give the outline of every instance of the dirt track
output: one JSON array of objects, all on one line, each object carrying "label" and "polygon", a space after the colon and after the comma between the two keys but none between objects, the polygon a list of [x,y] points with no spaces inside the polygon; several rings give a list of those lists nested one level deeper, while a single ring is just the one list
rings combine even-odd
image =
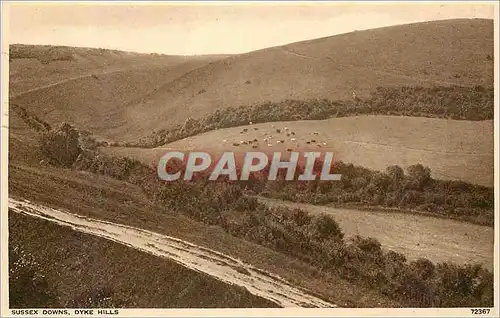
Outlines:
[{"label": "dirt track", "polygon": [[283,307],[337,307],[289,284],[281,278],[257,269],[252,266],[218,252],[178,239],[133,227],[93,219],[31,203],[27,201],[20,201],[9,198],[9,208],[13,211],[44,219],[60,225],[70,227],[74,230],[108,239],[157,256],[168,258],[188,268],[205,273],[224,282],[244,287],[251,293],[274,302]]}]

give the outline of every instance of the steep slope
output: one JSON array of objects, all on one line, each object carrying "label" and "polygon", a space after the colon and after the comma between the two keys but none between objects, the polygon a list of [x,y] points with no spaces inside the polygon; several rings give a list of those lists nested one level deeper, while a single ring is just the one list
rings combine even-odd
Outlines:
[{"label": "steep slope", "polygon": [[[139,137],[157,129],[167,128],[172,124],[184,122],[188,117],[200,117],[218,108],[289,99],[325,98],[332,99],[351,98],[353,90],[359,96],[364,96],[379,86],[420,85],[424,86],[445,85],[476,85],[491,86],[493,82],[493,20],[451,20],[403,25],[356,32],[276,47],[239,55],[212,62],[203,67],[186,69],[183,76],[173,77],[153,93],[139,96],[128,104],[122,104],[108,117],[106,122],[98,122],[92,126],[104,136],[115,138]],[[89,125],[89,118],[95,118],[91,101],[81,102],[78,98],[68,94],[67,98],[60,98],[69,87],[63,86],[54,89],[42,91],[14,100],[50,120],[64,117],[63,111],[68,107],[88,107],[88,117],[75,116],[70,118],[85,127]],[[47,106],[60,111],[57,116],[47,110]]]}]

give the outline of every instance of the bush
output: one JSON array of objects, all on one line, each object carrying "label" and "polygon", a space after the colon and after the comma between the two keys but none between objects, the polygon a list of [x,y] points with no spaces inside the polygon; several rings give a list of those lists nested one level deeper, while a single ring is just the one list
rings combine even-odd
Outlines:
[{"label": "bush", "polygon": [[67,123],[63,123],[57,128],[41,133],[39,143],[41,152],[48,160],[50,164],[58,166],[67,167],[71,166],[76,160],[81,152],[81,148],[79,142],[79,133],[74,127]]}]

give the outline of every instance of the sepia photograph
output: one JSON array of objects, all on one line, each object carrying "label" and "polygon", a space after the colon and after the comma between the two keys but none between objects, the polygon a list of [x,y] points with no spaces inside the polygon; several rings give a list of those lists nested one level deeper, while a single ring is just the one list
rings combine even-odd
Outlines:
[{"label": "sepia photograph", "polygon": [[1,216],[1,317],[162,317],[301,316],[305,317],[394,316],[499,317],[498,212],[498,10],[498,1],[427,2],[313,1],[127,1],[119,2],[89,1],[2,1]]}]

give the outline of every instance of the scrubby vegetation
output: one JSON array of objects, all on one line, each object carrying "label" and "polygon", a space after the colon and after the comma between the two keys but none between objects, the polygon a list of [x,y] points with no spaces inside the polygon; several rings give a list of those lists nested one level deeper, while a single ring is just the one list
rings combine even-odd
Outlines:
[{"label": "scrubby vegetation", "polygon": [[[283,207],[271,208],[258,202],[256,198],[245,196],[249,188],[255,188],[256,183],[211,182],[200,179],[194,181],[166,183],[159,181],[154,171],[139,162],[126,158],[114,158],[85,152],[76,160],[74,168],[106,175],[141,186],[152,198],[170,210],[174,210],[206,224],[218,226],[235,236],[266,246],[309,263],[321,270],[334,272],[349,280],[378,290],[394,298],[408,306],[425,307],[472,306],[491,306],[493,302],[493,275],[479,265],[468,265],[460,266],[448,263],[436,264],[424,259],[408,262],[403,255],[393,252],[384,252],[377,240],[371,238],[355,237],[346,241],[338,224],[331,218],[325,215],[313,216],[302,210]],[[426,169],[417,166],[409,170],[408,176],[403,176],[398,168],[390,168],[391,176],[411,187],[423,187],[428,180]],[[275,186],[281,182],[277,181],[268,187]],[[371,190],[376,194],[377,188]]]},{"label": "scrubby vegetation", "polygon": [[136,142],[120,143],[114,144],[118,146],[157,147],[181,139],[216,129],[234,127],[248,124],[248,122],[258,123],[280,121],[307,120],[320,120],[335,117],[343,117],[364,114],[410,116],[445,118],[461,120],[485,120],[494,118],[494,89],[480,86],[472,87],[453,86],[451,87],[380,87],[366,99],[331,101],[325,99],[304,101],[298,100],[289,100],[278,103],[267,103],[249,106],[218,109],[213,113],[198,119],[189,118],[183,125],[154,132],[150,135]]},{"label": "scrubby vegetation", "polygon": [[398,166],[389,166],[384,173],[341,162],[336,162],[334,172],[342,175],[341,181],[284,182],[268,183],[252,187],[256,193],[269,197],[303,203],[322,205],[330,204],[341,207],[373,207],[428,213],[433,215],[467,221],[483,225],[494,226],[494,193],[492,188],[467,183],[459,181],[437,180],[431,178],[430,169],[419,164],[409,166],[406,173]]},{"label": "scrubby vegetation", "polygon": [[10,110],[11,110],[17,114],[24,122],[29,128],[34,130],[37,132],[45,132],[51,130],[51,126],[46,122],[42,120],[38,117],[35,115],[31,114],[24,108],[20,106],[15,104],[12,104],[8,106],[10,106]]},{"label": "scrubby vegetation", "polygon": [[54,46],[16,45],[11,45],[9,48],[9,61],[17,59],[34,59],[38,60],[41,64],[47,64],[51,62],[60,61],[73,61],[74,59],[72,52],[71,53],[72,47]]},{"label": "scrubby vegetation", "polygon": [[72,125],[63,122],[60,126],[54,129],[41,133],[40,138],[40,151],[47,159],[49,163],[56,166],[67,167],[71,165],[77,158],[82,150],[79,141],[79,132]]}]

